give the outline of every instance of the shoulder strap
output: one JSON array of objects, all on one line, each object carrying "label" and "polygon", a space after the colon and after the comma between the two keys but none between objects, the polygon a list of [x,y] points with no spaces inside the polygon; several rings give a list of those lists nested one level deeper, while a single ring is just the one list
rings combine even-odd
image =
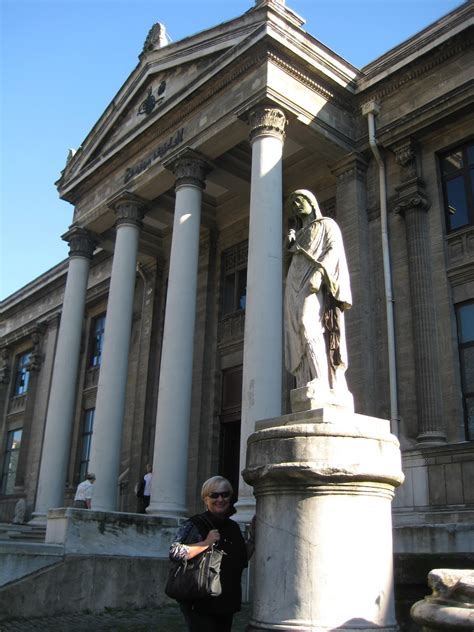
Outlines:
[{"label": "shoulder strap", "polygon": [[214,528],[213,524],[205,514],[200,514],[193,516],[189,519],[195,526],[198,530],[202,538],[205,539],[209,531]]}]

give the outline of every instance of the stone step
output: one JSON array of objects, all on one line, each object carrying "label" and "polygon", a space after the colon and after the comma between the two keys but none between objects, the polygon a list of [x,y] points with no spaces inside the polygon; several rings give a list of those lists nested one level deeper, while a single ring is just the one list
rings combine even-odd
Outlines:
[{"label": "stone step", "polygon": [[6,524],[0,524],[0,540],[5,541],[25,541],[44,542],[45,538],[46,530],[45,526],[37,525],[24,525]]}]

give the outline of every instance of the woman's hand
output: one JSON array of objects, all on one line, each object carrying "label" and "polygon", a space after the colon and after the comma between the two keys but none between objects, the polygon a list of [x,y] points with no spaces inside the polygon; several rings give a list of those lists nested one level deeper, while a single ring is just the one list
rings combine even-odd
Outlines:
[{"label": "woman's hand", "polygon": [[213,529],[209,531],[207,536],[203,543],[204,544],[209,547],[218,542],[220,538],[220,534],[218,530],[217,529]]}]

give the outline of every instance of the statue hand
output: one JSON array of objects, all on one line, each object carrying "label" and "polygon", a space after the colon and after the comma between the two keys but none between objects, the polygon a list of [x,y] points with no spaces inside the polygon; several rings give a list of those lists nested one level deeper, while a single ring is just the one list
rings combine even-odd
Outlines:
[{"label": "statue hand", "polygon": [[312,275],[310,283],[312,291],[316,293],[320,290],[322,282],[322,276],[321,272],[318,270]]},{"label": "statue hand", "polygon": [[288,236],[288,240],[290,243],[296,240],[296,232],[293,228],[289,230]]}]

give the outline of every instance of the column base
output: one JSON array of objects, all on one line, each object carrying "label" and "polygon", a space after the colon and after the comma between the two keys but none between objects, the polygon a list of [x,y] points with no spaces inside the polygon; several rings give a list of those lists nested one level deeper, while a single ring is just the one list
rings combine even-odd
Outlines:
[{"label": "column base", "polygon": [[437,446],[446,445],[447,441],[445,433],[438,431],[427,431],[429,432],[420,433],[417,437],[417,442],[416,447],[419,448],[428,447],[428,448]]},{"label": "column base", "polygon": [[146,514],[151,515],[157,517],[177,519],[182,518],[187,518],[189,515],[187,508],[182,506],[165,503],[155,502],[151,501],[149,506],[146,509]]},{"label": "column base", "polygon": [[[246,632],[331,632],[336,629],[331,626],[320,626],[316,624],[298,624],[294,625],[290,623],[278,625],[271,625],[255,622],[251,620],[246,628]],[[349,632],[399,632],[400,629],[398,625],[380,627],[362,619],[354,619],[353,621],[349,621],[337,628]]]},{"label": "column base", "polygon": [[46,513],[41,513],[33,512],[31,520],[27,523],[33,525],[46,526],[47,521],[47,517]]}]

